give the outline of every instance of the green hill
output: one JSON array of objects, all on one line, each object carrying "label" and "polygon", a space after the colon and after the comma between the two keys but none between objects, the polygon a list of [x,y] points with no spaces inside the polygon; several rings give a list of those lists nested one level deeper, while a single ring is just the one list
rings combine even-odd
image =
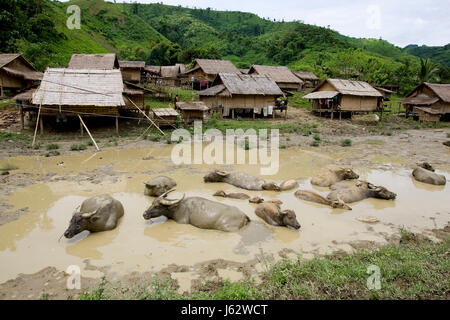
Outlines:
[{"label": "green hill", "polygon": [[420,57],[424,58],[428,58],[436,62],[446,66],[450,68],[450,44],[440,47],[432,47],[426,46],[410,45],[404,48],[404,51],[410,54]]},{"label": "green hill", "polygon": [[[0,47],[3,52],[20,51],[41,70],[48,66],[66,66],[72,53],[92,53],[117,52],[119,59],[144,60],[151,64],[171,64],[177,62],[190,63],[196,58],[223,58],[232,60],[238,67],[248,67],[253,64],[287,65],[294,69],[314,72],[321,77],[350,77],[353,72],[360,79],[378,84],[399,83],[405,92],[409,90],[418,82],[419,60],[414,50],[403,50],[383,40],[361,39],[347,37],[329,29],[296,22],[276,22],[261,18],[254,14],[228,11],[216,11],[209,9],[195,9],[159,4],[128,4],[105,2],[101,0],[74,0],[64,3],[46,0],[16,0],[0,4],[0,24],[2,29],[0,33]],[[74,4],[81,8],[81,30],[70,30],[66,27],[67,7]],[[449,56],[448,50],[428,52],[426,56],[444,63]],[[450,81],[449,67],[441,66],[438,81]]]}]

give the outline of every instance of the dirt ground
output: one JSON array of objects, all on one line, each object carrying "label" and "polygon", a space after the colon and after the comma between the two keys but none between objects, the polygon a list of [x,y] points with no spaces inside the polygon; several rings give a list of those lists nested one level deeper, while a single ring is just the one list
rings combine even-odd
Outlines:
[{"label": "dirt ground", "polygon": [[[303,110],[294,109],[289,114],[288,123],[317,123],[321,139],[320,147],[311,147],[312,136],[305,136],[301,133],[283,133],[280,144],[287,149],[303,148],[312,152],[333,153],[338,149],[344,154],[335,164],[336,166],[361,167],[389,170],[396,168],[412,168],[419,162],[429,162],[438,170],[450,172],[450,148],[442,144],[449,140],[450,128],[438,129],[410,129],[393,131],[392,135],[380,134],[380,130],[369,130],[372,126],[366,126],[345,120],[320,119]],[[158,272],[160,277],[170,277],[181,292],[189,292],[201,286],[204,280],[220,282],[227,278],[237,281],[243,278],[251,278],[264,270],[271,257],[262,257],[243,263],[221,260],[208,261],[191,266],[172,265]],[[66,273],[53,267],[48,267],[35,274],[27,275],[23,274],[0,285],[0,299],[40,299],[44,291],[50,299],[77,299],[81,293],[97,286],[100,282],[100,278],[82,278],[83,286],[81,290],[69,291],[64,284],[69,277]],[[12,170],[0,177],[0,226],[10,223],[29,213],[29,209],[25,207],[13,212],[4,213],[12,208],[5,199],[19,189],[36,184],[70,179],[77,182],[102,183],[115,183],[124,173],[115,171],[111,166],[103,166],[92,170],[88,170],[70,178],[50,172],[44,174],[32,173],[16,173]],[[80,151],[71,151],[69,147],[82,139],[77,131],[61,132],[49,129],[44,137],[38,136],[38,141],[42,146],[37,150],[30,147],[30,140],[0,140],[0,158],[1,162],[7,162],[9,157],[26,156],[47,156],[49,151],[43,146],[49,143],[55,143],[59,145],[58,153],[62,155],[78,154]],[[113,135],[113,127],[99,127],[92,130],[94,136],[100,137],[99,147],[103,150],[111,148],[115,149],[142,148],[165,143],[139,139],[137,134],[130,133],[136,126],[130,122],[122,122],[121,126],[123,131],[128,133],[118,137]],[[9,112],[0,116],[0,131],[17,132],[32,137],[32,128],[22,132],[17,122],[17,113]],[[108,279],[122,282],[123,286],[119,290],[151,278],[151,273],[133,273],[124,277]],[[355,249],[373,247],[373,242],[356,242],[351,244]],[[203,274],[202,278],[195,279],[191,286],[186,284],[189,279],[185,276],[190,273]],[[433,230],[438,238],[447,235],[450,229],[446,228]],[[294,254],[287,249],[278,253],[281,258],[293,258]],[[352,139],[352,146],[345,148],[339,146],[343,139]],[[401,237],[388,237],[387,242],[398,242]],[[108,271],[90,267],[94,271],[100,271],[104,273]],[[88,151],[93,152],[95,147],[89,146]],[[146,124],[141,124],[141,131],[145,128]],[[82,141],[87,142],[88,138],[84,136]],[[279,118],[276,122],[284,122]]]}]

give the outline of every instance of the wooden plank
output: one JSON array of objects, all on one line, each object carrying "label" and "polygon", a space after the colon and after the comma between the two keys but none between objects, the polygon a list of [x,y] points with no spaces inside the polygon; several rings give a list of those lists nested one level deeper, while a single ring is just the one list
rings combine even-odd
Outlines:
[{"label": "wooden plank", "polygon": [[78,118],[79,116],[80,121],[86,130],[88,134],[93,142],[97,150],[97,151],[101,151],[100,150],[96,142],[92,136],[89,130],[82,119],[82,118],[78,113]]},{"label": "wooden plank", "polygon": [[163,136],[165,136],[165,134],[156,124],[156,123],[151,120],[150,117],[148,117],[146,113],[137,106],[130,98],[126,97],[140,112],[141,113],[156,127]]}]

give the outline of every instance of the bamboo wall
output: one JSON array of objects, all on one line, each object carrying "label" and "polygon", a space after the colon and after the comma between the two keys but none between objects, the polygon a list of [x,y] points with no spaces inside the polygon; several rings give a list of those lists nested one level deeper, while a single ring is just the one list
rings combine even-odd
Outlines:
[{"label": "bamboo wall", "polygon": [[122,69],[121,68],[122,76],[124,81],[135,82],[140,83],[141,81],[141,73],[139,69],[135,69],[126,68]]}]

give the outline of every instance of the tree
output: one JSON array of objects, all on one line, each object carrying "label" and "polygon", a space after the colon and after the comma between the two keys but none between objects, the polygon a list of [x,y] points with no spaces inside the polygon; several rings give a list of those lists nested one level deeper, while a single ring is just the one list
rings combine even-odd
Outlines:
[{"label": "tree", "polygon": [[420,58],[420,67],[418,76],[421,83],[422,82],[427,82],[431,81],[436,78],[437,75],[439,71],[438,65],[430,60],[426,59]]}]

